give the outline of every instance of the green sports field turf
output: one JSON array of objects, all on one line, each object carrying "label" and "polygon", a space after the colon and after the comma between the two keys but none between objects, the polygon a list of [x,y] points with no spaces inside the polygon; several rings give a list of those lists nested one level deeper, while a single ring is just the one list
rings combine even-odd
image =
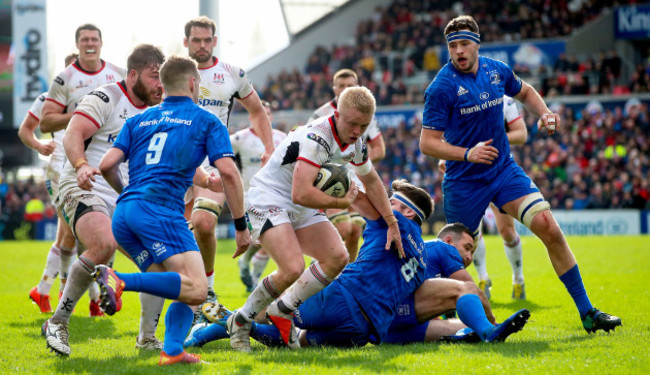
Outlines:
[{"label": "green sports field turf", "polygon": [[[354,349],[303,349],[299,351],[267,348],[254,342],[252,353],[244,354],[232,351],[226,339],[191,351],[200,354],[210,365],[163,368],[157,367],[158,353],[137,351],[134,347],[139,319],[139,301],[136,293],[125,293],[123,310],[112,317],[89,319],[87,296],[78,304],[70,323],[70,342],[73,354],[68,358],[60,358],[48,351],[39,327],[50,314],[40,314],[28,297],[28,292],[39,280],[50,243],[41,242],[0,242],[0,374],[27,373],[108,373],[152,374],[163,373],[306,374],[377,373],[505,373],[587,373],[650,374],[650,324],[647,315],[650,310],[650,293],[646,284],[650,279],[650,237],[574,237],[568,239],[578,260],[588,293],[595,306],[622,319],[624,324],[613,333],[587,334],[583,329],[572,301],[553,271],[544,249],[539,241],[530,237],[523,238],[527,301],[511,301],[510,271],[500,238],[487,235],[488,267],[493,283],[491,302],[497,319],[502,320],[517,309],[528,308],[531,312],[531,319],[524,329],[501,344],[450,345],[440,344],[421,344],[405,346],[370,346]],[[222,241],[217,258],[216,285],[222,303],[232,309],[242,305],[246,297],[245,289],[238,279],[236,264],[231,258],[234,247],[232,241]],[[129,272],[137,269],[122,256],[118,254],[115,268]],[[54,306],[58,300],[58,279],[51,293]],[[162,318],[157,337],[163,339],[164,325]]]}]

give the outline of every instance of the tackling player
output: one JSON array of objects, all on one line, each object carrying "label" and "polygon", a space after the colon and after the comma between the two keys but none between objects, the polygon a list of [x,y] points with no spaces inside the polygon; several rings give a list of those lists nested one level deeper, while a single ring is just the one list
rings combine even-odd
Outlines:
[{"label": "tackling player", "polygon": [[[192,323],[193,311],[189,305],[199,305],[207,296],[207,281],[202,272],[203,266],[198,246],[183,216],[183,195],[192,182],[192,175],[197,185],[216,189],[222,181],[228,204],[235,218],[237,250],[240,254],[252,243],[246,222],[241,178],[234,161],[226,127],[216,116],[195,104],[198,100],[200,78],[196,62],[187,57],[173,56],[159,69],[166,96],[162,104],[128,120],[113,146],[103,158],[100,167],[106,179],[120,195],[113,220],[113,228],[117,241],[128,253],[143,273],[128,274],[115,272],[105,266],[97,266],[96,279],[103,292],[102,301],[112,313],[117,311],[122,291],[140,291],[175,300],[169,307],[165,319],[166,329],[164,347],[159,360],[160,365],[200,362],[199,357],[184,352],[182,343]],[[201,178],[194,173],[207,155],[211,164],[219,170],[221,179],[207,175]],[[119,164],[129,161],[129,185],[125,187],[119,175]]]},{"label": "tackling player", "polygon": [[[267,313],[284,334],[285,342],[296,345],[295,337],[291,336],[292,330],[291,313],[310,297],[330,284],[347,264],[349,257],[346,249],[334,227],[325,216],[321,209],[349,207],[357,193],[354,183],[343,199],[329,196],[313,185],[321,166],[326,163],[353,164],[356,172],[366,189],[367,196],[389,225],[386,237],[386,249],[395,243],[402,258],[403,254],[397,221],[391,211],[384,187],[368,158],[367,150],[361,137],[373,118],[375,110],[375,100],[371,92],[365,87],[350,87],[341,94],[337,111],[330,117],[323,117],[290,133],[275,151],[269,161],[252,179],[247,212],[253,228],[253,238],[260,240],[261,244],[278,266],[277,271],[261,280],[242,308],[228,319],[227,326],[232,347],[240,351],[250,351],[249,333],[252,321],[257,314],[270,304]],[[306,270],[302,253],[317,259]],[[275,302],[271,304],[287,288],[287,292]]]},{"label": "tackling player", "polygon": [[[261,169],[261,158],[265,149],[263,143],[252,127],[248,127],[237,132],[229,137],[230,139],[235,157],[242,175],[245,193],[249,190],[251,178]],[[247,292],[251,292],[258,283],[261,276],[270,258],[262,248],[258,240],[240,257],[238,264],[239,266],[240,278],[246,287]],[[273,143],[276,148],[287,135],[283,132],[273,128]],[[273,116],[269,102],[261,101],[270,122],[273,123]],[[250,266],[252,262],[252,270]]]},{"label": "tackling player", "polygon": [[[213,55],[213,50],[217,43],[216,30],[216,22],[204,16],[186,22],[184,43],[190,57],[197,61],[201,78],[201,88],[198,104],[217,115],[227,127],[230,112],[236,98],[250,114],[252,127],[264,145],[265,150],[261,158],[263,164],[274,150],[271,125],[257,94],[243,69],[229,64]],[[224,193],[214,192],[195,185],[186,198],[186,202],[194,198],[191,220],[195,237],[200,248],[208,281],[208,301],[216,301],[214,289],[214,266],[217,242],[215,235],[215,230],[225,199]],[[206,160],[203,166],[209,172],[218,173]]]},{"label": "tackling player", "polygon": [[[105,264],[114,256],[117,244],[111,231],[111,217],[114,211],[117,194],[100,175],[98,168],[101,157],[112,145],[126,119],[161,101],[162,91],[158,70],[165,58],[159,48],[149,45],[138,45],[127,60],[128,75],[124,81],[105,85],[86,95],[75,111],[63,139],[67,159],[61,175],[60,192],[60,207],[63,215],[76,237],[87,250],[72,264],[68,282],[54,315],[43,324],[42,331],[50,348],[58,354],[68,356],[71,350],[68,341],[68,323],[73,310],[83,293],[92,283],[92,274],[97,264]],[[155,337],[156,324],[164,302],[161,298],[142,293],[140,297],[142,306],[140,330],[135,346],[147,349],[160,349],[163,345]],[[126,175],[125,167],[121,172]]]},{"label": "tackling player", "polygon": [[[328,218],[334,225],[345,242],[348,251],[350,256],[350,263],[356,259],[358,251],[358,243],[366,221],[350,207],[347,209],[327,209]],[[358,78],[355,72],[349,69],[341,69],[334,74],[333,79],[333,91],[335,95],[334,99],[326,103],[315,111],[309,119],[308,123],[322,117],[327,117],[332,116],[337,109],[337,105],[340,95],[346,88],[358,86]],[[368,147],[369,158],[374,163],[381,161],[385,156],[385,144],[375,116],[372,121],[362,136]],[[356,183],[361,189],[360,182],[356,177],[354,173],[351,174]],[[351,172],[354,172],[349,164],[347,165]]]},{"label": "tackling player", "polygon": [[471,16],[459,16],[448,22],[444,32],[451,60],[440,71],[425,93],[425,103],[420,148],[424,154],[448,161],[443,186],[445,216],[448,222],[461,222],[476,233],[485,210],[490,202],[531,229],[544,243],[555,271],[573,298],[586,331],[591,332],[601,329],[608,331],[622,324],[620,320],[593,307],[587,295],[575,258],[550,210],[550,206],[530,179],[516,163],[510,154],[508,139],[504,127],[502,104],[504,94],[521,101],[532,114],[542,117],[537,125],[552,135],[560,124],[559,116],[551,112],[534,88],[517,77],[509,66],[499,61],[479,56],[480,38],[478,26]]},{"label": "tackling player", "polygon": [[[42,110],[48,92],[44,92],[36,99],[19,127],[18,134],[22,142],[27,146],[35,150],[43,156],[50,156],[45,171],[46,179],[45,183],[51,202],[57,210],[57,229],[56,238],[48,253],[45,268],[41,280],[37,286],[31,289],[29,295],[33,302],[38,305],[42,313],[52,312],[49,293],[52,285],[57,275],[61,275],[61,283],[60,294],[64,288],[71,263],[61,264],[61,253],[68,255],[67,260],[72,258],[76,252],[74,236],[62,216],[58,207],[58,187],[60,172],[64,159],[64,154],[62,142],[63,130],[51,133],[52,141],[42,141],[36,138],[34,132],[38,128]],[[65,67],[75,62],[79,54],[73,53],[65,57]],[[94,313],[91,309],[91,316],[101,314],[98,305],[91,302],[91,306],[97,309]]]}]

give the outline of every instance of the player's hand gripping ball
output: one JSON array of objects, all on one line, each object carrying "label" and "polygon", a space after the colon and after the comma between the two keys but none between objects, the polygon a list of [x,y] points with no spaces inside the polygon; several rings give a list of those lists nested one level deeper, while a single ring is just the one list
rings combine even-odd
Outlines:
[{"label": "player's hand gripping ball", "polygon": [[350,187],[350,179],[348,169],[343,165],[327,163],[321,167],[313,184],[322,191],[331,196],[338,198],[344,197]]}]

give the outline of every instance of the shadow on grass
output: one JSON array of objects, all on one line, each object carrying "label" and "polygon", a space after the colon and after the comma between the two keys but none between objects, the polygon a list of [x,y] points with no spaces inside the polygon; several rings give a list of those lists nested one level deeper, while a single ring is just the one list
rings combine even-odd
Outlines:
[{"label": "shadow on grass", "polygon": [[[73,314],[69,321],[70,344],[87,340],[89,338],[103,338],[122,337],[127,335],[124,333],[118,334],[113,321],[109,318],[97,318],[74,316]],[[28,333],[24,336],[34,339],[42,338],[41,329],[44,322],[51,317],[51,314],[44,314],[37,316],[32,316],[26,319],[17,321],[13,321],[8,324],[9,327],[28,330]]]},{"label": "shadow on grass", "polygon": [[513,313],[521,309],[526,308],[532,313],[539,311],[553,309],[558,309],[562,307],[562,305],[539,305],[531,301],[527,300],[513,300],[506,303],[500,302],[490,301],[490,305],[493,309],[500,308],[512,310]]},{"label": "shadow on grass", "polygon": [[55,372],[68,374],[87,373],[95,373],[118,374],[123,373],[134,374],[186,373],[190,374],[202,372],[207,367],[203,366],[187,366],[183,365],[169,366],[162,367],[157,365],[159,353],[152,351],[139,351],[133,355],[122,355],[110,353],[105,357],[100,359],[95,358],[77,357],[71,357],[55,362],[54,366]]}]

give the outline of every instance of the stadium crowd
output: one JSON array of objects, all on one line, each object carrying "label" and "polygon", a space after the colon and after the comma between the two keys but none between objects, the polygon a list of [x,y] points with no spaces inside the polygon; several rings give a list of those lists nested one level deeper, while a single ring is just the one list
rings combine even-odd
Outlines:
[{"label": "stadium crowd", "polygon": [[[370,18],[358,24],[354,41],[326,46],[317,46],[308,58],[303,70],[296,68],[283,71],[276,76],[269,76],[260,91],[263,98],[273,104],[275,109],[312,109],[329,100],[332,75],[340,68],[353,67],[360,78],[360,82],[372,90],[379,105],[423,104],[423,93],[430,80],[441,67],[438,54],[433,46],[444,45],[441,31],[447,21],[462,10],[462,4],[455,1],[428,1],[396,0],[386,8],[378,7]],[[511,0],[506,2],[481,2],[476,5],[476,19],[479,25],[483,42],[507,42],[528,39],[562,37],[568,36],[576,28],[595,18],[617,2],[611,1],[582,1],[574,8],[567,2],[531,1],[522,3]],[[580,60],[575,56],[562,56],[554,66],[543,66],[534,71],[523,65],[513,67],[522,78],[538,77],[541,92],[548,95],[602,93],[648,92],[647,66],[639,66],[631,82],[620,82],[622,59],[613,51],[603,52],[597,57],[590,56]],[[428,73],[417,78],[417,71]]]}]

